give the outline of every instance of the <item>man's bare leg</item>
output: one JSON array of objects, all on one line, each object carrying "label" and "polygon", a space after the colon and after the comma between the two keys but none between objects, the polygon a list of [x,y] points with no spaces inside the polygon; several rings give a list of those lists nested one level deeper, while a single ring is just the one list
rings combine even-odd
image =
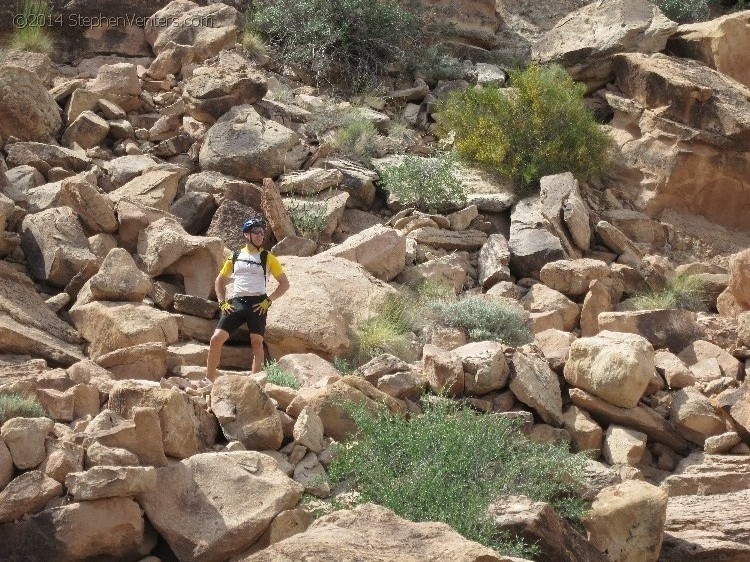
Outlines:
[{"label": "man's bare leg", "polygon": [[222,347],[229,337],[229,333],[226,330],[216,329],[211,337],[207,359],[206,377],[212,382],[216,379],[216,373],[220,360]]},{"label": "man's bare leg", "polygon": [[264,360],[263,337],[259,334],[250,334],[251,347],[253,352],[253,359],[252,372],[256,373],[264,370]]}]

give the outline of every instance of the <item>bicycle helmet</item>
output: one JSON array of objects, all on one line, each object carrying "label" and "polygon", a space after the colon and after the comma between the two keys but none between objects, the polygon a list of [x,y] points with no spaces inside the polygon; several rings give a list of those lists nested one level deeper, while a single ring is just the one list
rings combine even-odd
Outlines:
[{"label": "bicycle helmet", "polygon": [[257,216],[249,219],[244,222],[242,226],[242,230],[243,234],[249,231],[255,227],[261,227],[265,231],[267,226],[265,221],[261,216]]}]

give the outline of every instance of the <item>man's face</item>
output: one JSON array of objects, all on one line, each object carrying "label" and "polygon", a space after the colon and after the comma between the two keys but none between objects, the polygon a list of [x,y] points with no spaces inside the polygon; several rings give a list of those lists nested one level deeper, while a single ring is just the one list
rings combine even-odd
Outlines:
[{"label": "man's face", "polygon": [[254,227],[244,234],[251,242],[254,246],[259,247],[263,242],[265,232],[262,227]]}]

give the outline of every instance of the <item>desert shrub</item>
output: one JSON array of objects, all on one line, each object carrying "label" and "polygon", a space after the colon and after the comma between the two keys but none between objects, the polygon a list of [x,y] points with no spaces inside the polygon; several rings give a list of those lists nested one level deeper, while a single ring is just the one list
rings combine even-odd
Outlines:
[{"label": "desert shrub", "polygon": [[407,156],[401,164],[388,167],[381,172],[381,184],[384,189],[397,198],[399,202],[405,206],[414,206],[425,211],[436,212],[466,202],[466,195],[459,179],[454,175],[455,157],[450,154],[443,154],[433,158],[425,158],[413,156]]},{"label": "desert shrub", "polygon": [[248,29],[242,31],[240,37],[240,41],[246,54],[253,59],[267,54],[268,49],[262,38],[258,33]]},{"label": "desert shrub", "polygon": [[278,386],[291,388],[296,390],[300,388],[300,384],[296,377],[291,373],[282,368],[277,361],[267,362],[264,369],[267,377],[267,381]]},{"label": "desert shrub", "polygon": [[415,50],[409,61],[408,68],[413,73],[424,77],[431,82],[436,82],[440,80],[457,80],[466,78],[466,70],[461,61],[450,53],[440,45],[432,45],[426,48]]},{"label": "desert shrub", "polygon": [[360,90],[370,86],[389,64],[405,59],[407,45],[415,43],[421,35],[420,18],[415,11],[406,9],[397,0],[265,0],[250,11],[249,17],[254,29],[261,33],[285,62],[294,64],[306,71],[312,72],[319,84],[335,85],[349,91]]},{"label": "desert shrub", "polygon": [[51,8],[47,0],[23,0],[18,6],[17,16],[14,22],[13,32],[9,46],[13,50],[38,52],[43,53],[51,53],[53,49],[53,43],[45,26],[52,16]]},{"label": "desert shrub", "polygon": [[44,410],[35,398],[30,397],[15,393],[0,393],[0,427],[8,420],[17,417],[35,418],[44,416]]},{"label": "desert shrub", "polygon": [[477,341],[483,341],[487,340],[498,341],[510,346],[519,346],[531,341],[531,334],[522,316],[515,310],[505,305],[480,297],[469,297],[463,299],[445,302],[437,302],[432,305],[442,322],[450,326],[465,329],[472,340]]},{"label": "desert shrub", "polygon": [[343,121],[342,126],[336,133],[334,137],[333,146],[336,152],[340,155],[359,160],[368,165],[375,153],[378,133],[372,121],[354,114]]},{"label": "desert shrub", "polygon": [[530,550],[505,537],[500,537],[486,511],[491,501],[501,495],[524,494],[536,500],[548,502],[563,516],[575,522],[582,516],[586,504],[575,496],[575,485],[581,481],[585,456],[570,454],[564,446],[533,443],[521,434],[518,423],[500,417],[478,414],[468,409],[459,410],[453,402],[439,399],[430,403],[424,402],[424,415],[408,419],[389,413],[372,414],[362,407],[353,406],[349,409],[360,430],[356,440],[339,446],[328,472],[333,484],[346,483],[359,493],[357,501],[374,503],[388,507],[404,518],[414,521],[440,521],[448,524],[464,536],[507,554],[528,555]]},{"label": "desert shrub", "polygon": [[348,375],[352,373],[353,367],[350,361],[346,358],[337,356],[333,358],[333,366],[343,375]]},{"label": "desert shrub", "polygon": [[680,275],[668,282],[664,289],[638,294],[631,299],[633,306],[639,310],[664,309],[684,309],[697,312],[708,310],[710,297],[706,286],[700,277],[692,275]]},{"label": "desert shrub", "polygon": [[610,139],[599,127],[593,116],[583,105],[584,86],[573,81],[562,67],[557,66],[543,67],[534,65],[522,70],[511,71],[511,88],[486,87],[472,88],[453,94],[439,113],[440,133],[447,137],[451,132],[455,135],[454,146],[460,156],[490,171],[510,179],[515,183],[519,193],[524,195],[534,190],[542,176],[568,171],[582,179],[601,176],[607,168]]}]

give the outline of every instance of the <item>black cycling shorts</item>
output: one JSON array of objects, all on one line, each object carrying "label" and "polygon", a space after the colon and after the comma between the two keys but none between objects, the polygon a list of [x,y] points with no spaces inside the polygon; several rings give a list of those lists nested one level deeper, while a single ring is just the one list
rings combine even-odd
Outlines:
[{"label": "black cycling shorts", "polygon": [[231,335],[244,323],[246,323],[251,334],[258,334],[262,336],[265,332],[267,313],[260,313],[253,310],[253,306],[268,298],[264,295],[260,296],[236,297],[230,300],[232,307],[236,310],[227,314],[222,313],[221,317],[216,328],[226,331]]}]

